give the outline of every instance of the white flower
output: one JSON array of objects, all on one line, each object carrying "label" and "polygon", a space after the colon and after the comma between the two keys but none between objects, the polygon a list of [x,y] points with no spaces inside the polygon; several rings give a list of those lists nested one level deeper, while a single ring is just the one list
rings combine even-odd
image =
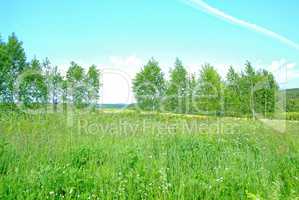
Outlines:
[{"label": "white flower", "polygon": [[216,179],[216,182],[222,182],[223,181],[223,177],[219,177],[221,178]]}]

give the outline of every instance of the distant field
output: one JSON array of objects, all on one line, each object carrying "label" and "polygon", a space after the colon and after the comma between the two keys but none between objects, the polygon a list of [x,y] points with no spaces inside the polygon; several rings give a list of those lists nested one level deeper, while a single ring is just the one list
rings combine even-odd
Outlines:
[{"label": "distant field", "polygon": [[230,118],[202,117],[204,116],[148,113],[144,112],[107,110],[102,112],[65,115],[60,113],[43,115],[28,115],[13,113],[9,114],[5,113],[0,114],[0,199],[152,199],[294,199],[299,198],[299,139],[298,134],[299,122],[293,121],[285,121],[285,131],[280,132],[257,120]]}]

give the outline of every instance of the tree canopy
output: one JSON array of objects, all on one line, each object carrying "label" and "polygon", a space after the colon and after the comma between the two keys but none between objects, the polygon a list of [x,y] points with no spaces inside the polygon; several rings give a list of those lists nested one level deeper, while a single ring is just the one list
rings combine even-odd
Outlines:
[{"label": "tree canopy", "polygon": [[[144,65],[133,80],[133,90],[138,108],[143,110],[173,112],[178,113],[208,114],[217,115],[221,114],[237,116],[245,115],[254,117],[258,115],[272,115],[277,107],[277,96],[279,89],[278,85],[272,73],[264,69],[256,69],[248,60],[245,64],[243,71],[237,72],[231,65],[225,77],[221,77],[215,68],[210,64],[206,64],[198,68],[198,73],[190,74],[185,67],[180,59],[176,59],[173,67],[170,71],[168,81],[158,63],[153,57]],[[64,77],[60,72],[58,66],[53,66],[48,58],[44,59],[42,62],[35,57],[31,60],[27,61],[22,41],[21,43],[13,32],[8,38],[7,43],[0,38],[0,103],[12,106],[21,105],[32,108],[43,106],[47,107],[48,104],[53,105],[53,110],[57,111],[57,105],[61,103],[65,111],[68,104],[78,108],[84,108],[88,106],[95,108],[98,102],[101,85],[101,74],[97,66],[92,65],[88,68],[84,68],[75,62],[71,62]],[[287,109],[292,110],[289,105],[295,105],[296,101],[292,99],[288,102]]]},{"label": "tree canopy", "polygon": [[18,39],[14,33],[9,36],[7,42],[2,41],[0,36],[0,103],[14,108],[16,104],[31,108],[45,107],[49,104],[52,104],[55,112],[57,110],[57,106],[61,101],[64,105],[71,104],[79,108],[85,107],[91,105],[95,106],[99,98],[100,84],[100,72],[95,65],[91,66],[86,74],[83,67],[72,61],[69,68],[67,71],[66,76],[62,76],[57,66],[52,65],[48,58],[47,58],[42,62],[35,57],[31,61],[27,61],[22,42],[18,40]]}]

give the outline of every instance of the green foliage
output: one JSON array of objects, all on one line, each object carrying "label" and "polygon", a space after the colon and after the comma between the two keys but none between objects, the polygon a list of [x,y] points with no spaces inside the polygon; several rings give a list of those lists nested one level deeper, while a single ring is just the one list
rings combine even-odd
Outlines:
[{"label": "green foliage", "polygon": [[17,95],[15,92],[15,81],[22,72],[26,66],[26,58],[24,50],[22,46],[22,42],[20,42],[17,38],[14,33],[8,38],[8,43],[3,43],[0,39],[0,65],[1,63],[0,72],[0,96],[1,94],[0,100],[5,103],[13,104]]},{"label": "green foliage", "polygon": [[242,103],[241,98],[240,91],[241,93],[240,86],[240,79],[241,79],[240,75],[236,72],[235,71],[233,67],[231,66],[228,71],[226,78],[226,85],[224,93],[225,103],[224,102],[225,108],[225,113],[228,115],[235,116],[240,114],[240,108]]},{"label": "green foliage", "polygon": [[[244,71],[238,73],[231,67],[223,83],[218,73],[211,65],[207,64],[202,67],[198,77],[194,74],[190,75],[178,58],[174,67],[170,72],[169,82],[164,79],[164,75],[156,60],[151,59],[136,76],[133,82],[133,89],[137,102],[136,107],[143,110],[162,111],[181,113],[186,113],[225,114],[231,116],[249,116],[254,117],[259,116],[272,117],[276,111],[283,112],[295,112],[299,110],[299,103],[298,98],[291,95],[287,97],[286,102],[281,98],[278,85],[275,80],[274,75],[265,70],[257,70],[252,66],[250,62],[246,62]],[[66,77],[62,77],[57,66],[53,67],[47,57],[42,64],[35,57],[30,63],[26,63],[26,57],[22,44],[13,33],[9,38],[7,42],[3,42],[0,37],[0,100],[1,108],[8,108],[15,109],[20,102],[29,107],[38,107],[49,103],[53,105],[53,110],[56,111],[59,103],[62,103],[65,111],[68,103],[78,108],[83,108],[91,105],[94,111],[99,100],[100,82],[100,72],[95,65],[90,66],[86,74],[84,68],[73,61],[67,72]],[[282,108],[284,103],[286,104],[286,110]]]},{"label": "green foliage", "polygon": [[299,109],[299,97],[298,99],[292,98],[288,99],[287,98],[286,110],[289,112],[295,112],[297,111],[298,113]]},{"label": "green foliage", "polygon": [[22,44],[13,33],[9,38],[7,42],[3,42],[0,36],[0,108],[3,110],[15,110],[20,103],[28,108],[38,108],[42,106],[46,107],[48,103],[53,104],[53,110],[57,112],[57,107],[59,103],[62,103],[65,111],[68,103],[73,105],[78,108],[82,108],[92,104],[94,109],[99,98],[100,82],[100,73],[96,66],[94,65],[90,67],[87,73],[85,73],[83,68],[74,62],[71,62],[71,65],[67,72],[66,77],[63,77],[60,73],[57,66],[52,66],[48,58],[46,58],[41,64],[38,59],[34,58],[27,64],[25,53]]},{"label": "green foliage", "polygon": [[61,91],[61,96],[63,107],[63,111],[66,112],[68,100],[67,97],[68,99],[68,84],[67,80],[62,80],[61,85],[62,93]]},{"label": "green foliage", "polygon": [[222,85],[220,76],[213,66],[209,65],[210,64],[205,64],[202,68],[200,72],[198,83],[198,86],[196,91],[197,93],[196,105],[199,112],[203,112],[209,114],[215,114],[220,113],[222,109],[221,105],[222,101]]},{"label": "green foliage", "polygon": [[70,100],[72,104],[78,108],[81,108],[86,106],[87,104],[87,92],[86,90],[84,81],[85,73],[83,68],[74,62],[71,62],[71,65],[68,70],[66,75],[68,83],[69,88]]},{"label": "green foliage", "polygon": [[196,100],[197,92],[197,82],[195,74],[191,74],[188,78],[187,91],[187,98],[186,103],[187,113],[195,114],[196,112],[196,102],[193,102]]},{"label": "green foliage", "polygon": [[250,62],[246,61],[248,62],[245,65],[245,70],[241,75],[240,86],[241,84],[241,103],[242,101],[241,108],[241,112],[245,113],[249,114],[248,113],[252,114],[253,117],[254,115],[254,92],[255,86],[257,82],[255,74],[257,74],[256,73]]},{"label": "green foliage", "polygon": [[0,161],[1,159],[0,166],[0,172],[1,176],[2,174],[6,174],[7,173],[9,160],[6,159],[6,148],[7,144],[6,142],[1,140],[0,143]]},{"label": "green foliage", "polygon": [[47,57],[43,62],[42,65],[42,70],[48,90],[48,102],[50,102],[53,106],[53,111],[56,112],[57,110],[57,106],[61,101],[62,103],[62,84],[63,78],[59,71],[57,66],[52,66],[51,63]]},{"label": "green foliage", "polygon": [[72,158],[72,165],[79,168],[83,168],[87,164],[91,157],[91,150],[87,147],[83,147],[73,153]]},{"label": "green foliage", "polygon": [[248,61],[245,66],[245,71],[240,74],[238,74],[231,66],[228,72],[226,79],[225,95],[225,112],[227,115],[234,116],[250,115],[251,117],[255,117],[256,115],[269,116],[275,112],[277,100],[277,96],[279,93],[278,89],[278,85],[275,80],[273,74],[265,70],[260,71],[256,71]]},{"label": "green foliage", "polygon": [[[267,117],[271,117],[276,111],[282,112],[285,111],[277,106],[281,103],[278,97],[279,92],[279,88],[272,73],[265,70],[255,70],[250,62],[246,62],[244,71],[237,73],[231,66],[223,83],[220,76],[213,66],[206,64],[202,66],[199,76],[197,81],[194,73],[190,76],[178,58],[174,68],[170,72],[170,78],[165,86],[163,75],[156,61],[152,60],[135,76],[133,89],[139,108],[146,110],[157,110],[168,111],[178,113],[191,113],[215,115],[224,114],[230,116],[249,116],[254,118],[258,116]],[[286,105],[296,107],[296,100],[290,100]],[[161,103],[163,106],[161,109]]]},{"label": "green foliage", "polygon": [[22,73],[18,81],[19,81],[18,89],[19,95],[19,99],[24,105],[25,106],[31,108],[38,108],[42,106],[46,105],[48,96],[48,89],[46,83],[45,78],[41,73],[41,67],[39,62],[37,59],[33,59],[31,63],[27,69]]},{"label": "green foliage", "polygon": [[79,113],[74,116],[74,125],[70,127],[64,114],[54,113],[45,116],[33,115],[26,115],[0,113],[0,199],[295,199],[299,196],[298,179],[299,175],[298,122],[287,122],[287,128],[284,134],[279,133],[256,120],[231,118],[202,117],[195,115],[141,113],[129,111],[115,113],[111,112]]},{"label": "green foliage", "polygon": [[7,101],[7,84],[6,80],[7,80],[11,77],[8,77],[9,73],[9,57],[7,51],[6,44],[3,42],[2,41],[0,36],[0,101],[3,102]]},{"label": "green foliage", "polygon": [[99,97],[100,81],[100,72],[95,65],[92,65],[89,69],[87,73],[86,79],[86,83],[88,94],[88,101],[91,105],[94,109],[95,108],[98,102]]},{"label": "green foliage", "polygon": [[82,82],[84,77],[84,69],[80,66],[74,62],[72,60],[71,65],[68,70],[67,73],[66,78],[67,76],[68,81],[72,84],[76,84],[78,82]]},{"label": "green foliage", "polygon": [[166,98],[166,100],[164,100],[165,104],[166,110],[169,111],[177,113],[184,113],[188,110],[187,105],[188,105],[186,101],[187,101],[188,89],[187,91],[188,83],[188,74],[181,61],[177,58],[175,64],[174,69],[170,71],[170,79],[167,85],[166,94],[165,92]]},{"label": "green foliage", "polygon": [[133,91],[137,100],[137,101],[139,108],[146,110],[159,110],[161,102],[165,92],[165,83],[164,76],[159,66],[158,62],[153,59],[151,59],[142,69],[139,73],[137,73],[135,78],[133,81]]}]

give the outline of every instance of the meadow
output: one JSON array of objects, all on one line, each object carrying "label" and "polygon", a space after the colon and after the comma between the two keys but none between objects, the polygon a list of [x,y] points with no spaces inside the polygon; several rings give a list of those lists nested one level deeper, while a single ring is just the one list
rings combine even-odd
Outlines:
[{"label": "meadow", "polygon": [[225,117],[221,118],[190,115],[162,114],[146,112],[126,111],[106,111],[67,113],[52,113],[36,115],[13,112],[4,112],[0,114],[0,199],[299,199],[299,140],[298,135],[299,121],[277,121],[276,123],[285,123],[285,129],[281,132],[270,127],[258,120]]}]

